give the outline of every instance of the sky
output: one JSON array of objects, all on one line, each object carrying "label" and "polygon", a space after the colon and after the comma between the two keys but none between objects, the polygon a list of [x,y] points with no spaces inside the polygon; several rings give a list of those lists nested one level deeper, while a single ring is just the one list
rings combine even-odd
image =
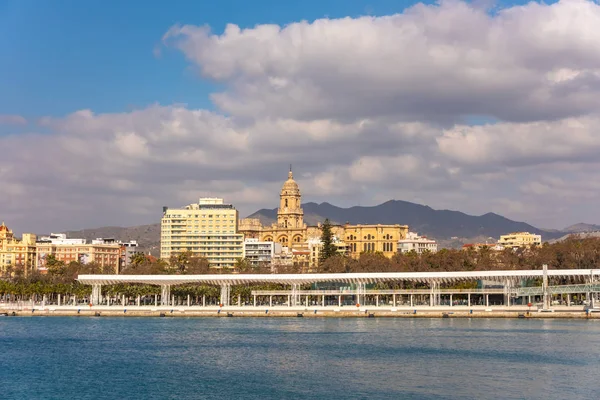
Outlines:
[{"label": "sky", "polygon": [[410,1],[308,0],[300,2],[258,1],[59,1],[0,0],[0,218],[16,232],[44,233],[104,226],[127,226],[160,222],[162,206],[177,207],[196,202],[199,197],[221,197],[236,206],[243,217],[260,208],[274,208],[291,163],[305,201],[327,202],[340,206],[375,205],[394,198],[475,215],[493,212],[543,228],[560,229],[577,222],[600,223],[600,34],[600,4],[587,0],[539,2],[477,0],[416,3]]}]

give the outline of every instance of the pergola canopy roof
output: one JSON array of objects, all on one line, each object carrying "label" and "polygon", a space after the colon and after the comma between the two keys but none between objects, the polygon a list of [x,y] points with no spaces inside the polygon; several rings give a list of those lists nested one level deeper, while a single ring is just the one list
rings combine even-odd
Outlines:
[{"label": "pergola canopy roof", "polygon": [[[213,285],[240,285],[256,283],[295,284],[309,284],[323,282],[336,282],[352,284],[362,283],[369,284],[373,283],[399,281],[397,282],[446,283],[479,280],[488,280],[502,282],[508,280],[516,280],[540,278],[543,276],[543,270],[513,270],[509,271],[469,271],[447,272],[404,272],[382,273],[346,273],[324,274],[241,274],[219,275],[80,275],[77,280],[83,284],[98,285],[109,285],[123,283],[138,283],[156,285],[202,284]],[[548,277],[581,278],[600,276],[600,269],[564,269],[560,270],[548,270]]]}]

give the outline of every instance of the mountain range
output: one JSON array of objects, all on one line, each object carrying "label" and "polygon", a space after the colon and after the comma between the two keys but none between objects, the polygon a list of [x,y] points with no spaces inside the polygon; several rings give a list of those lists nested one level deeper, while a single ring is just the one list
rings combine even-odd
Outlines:
[{"label": "mountain range", "polygon": [[[524,222],[514,221],[494,213],[489,213],[479,216],[468,215],[462,212],[447,210],[436,210],[428,206],[399,200],[391,200],[376,206],[356,206],[348,208],[338,207],[325,202],[319,204],[312,202],[303,204],[305,222],[309,225],[315,225],[329,218],[333,224],[397,224],[408,225],[410,230],[436,239],[442,247],[458,247],[467,242],[495,241],[503,234],[519,231],[526,231],[542,235],[542,240],[555,240],[571,233],[594,231],[600,231],[600,225],[579,223],[560,230],[540,229]],[[137,240],[141,247],[152,254],[157,256],[160,243],[160,223],[130,227],[105,227],[67,232],[68,237],[78,237],[90,240],[100,237],[110,237],[120,240]],[[261,209],[247,217],[252,218],[259,218],[264,225],[268,225],[276,221],[277,209]]]}]

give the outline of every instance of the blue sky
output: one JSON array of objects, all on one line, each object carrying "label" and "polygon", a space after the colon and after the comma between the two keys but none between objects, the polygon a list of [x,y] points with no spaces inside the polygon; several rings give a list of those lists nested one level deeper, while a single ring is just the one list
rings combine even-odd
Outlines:
[{"label": "blue sky", "polygon": [[[216,89],[212,82],[200,79],[181,54],[171,50],[163,50],[160,57],[155,57],[153,49],[160,44],[161,36],[174,24],[209,25],[214,33],[221,33],[228,22],[244,27],[270,23],[284,25],[296,21],[366,15],[387,15],[399,12],[416,2],[399,0],[318,0],[296,1],[266,0],[249,1],[237,0],[203,1],[83,1],[65,0],[54,2],[48,1],[10,0],[0,2],[0,54],[4,55],[0,67],[0,113],[22,115],[26,117],[61,116],[77,110],[89,108],[99,113],[127,111],[156,103],[164,104],[183,103],[193,108],[213,108],[207,95]],[[517,2],[498,2],[503,5],[521,3]]]}]

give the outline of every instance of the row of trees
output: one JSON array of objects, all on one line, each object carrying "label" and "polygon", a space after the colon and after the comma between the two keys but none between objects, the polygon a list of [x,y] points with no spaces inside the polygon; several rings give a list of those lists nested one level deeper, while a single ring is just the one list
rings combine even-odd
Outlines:
[{"label": "row of trees", "polygon": [[[574,237],[562,242],[533,247],[526,249],[495,251],[488,248],[463,250],[443,249],[435,253],[399,253],[390,259],[379,253],[363,253],[357,260],[337,253],[332,240],[323,240],[324,245],[319,266],[310,270],[292,265],[265,265],[255,266],[243,259],[238,261],[234,269],[211,269],[207,260],[187,252],[171,258],[168,262],[150,256],[138,255],[133,257],[129,266],[122,271],[123,274],[160,274],[297,273],[403,272],[452,271],[541,269],[543,264],[547,264],[554,269],[586,269],[597,268],[600,264],[600,238],[580,238]],[[47,258],[48,274],[31,273],[26,276],[19,270],[6,270],[0,280],[0,294],[10,293],[22,295],[59,293],[83,296],[89,293],[91,287],[77,284],[76,277],[81,274],[114,273],[112,269],[103,267],[97,263],[81,264],[75,261],[65,265],[51,256]],[[140,294],[159,294],[159,288],[155,286],[133,285],[114,285],[114,292],[133,296]],[[181,286],[176,288],[176,293],[197,296],[215,295],[215,288],[194,285],[189,287]],[[322,232],[329,232],[326,224]]]}]

